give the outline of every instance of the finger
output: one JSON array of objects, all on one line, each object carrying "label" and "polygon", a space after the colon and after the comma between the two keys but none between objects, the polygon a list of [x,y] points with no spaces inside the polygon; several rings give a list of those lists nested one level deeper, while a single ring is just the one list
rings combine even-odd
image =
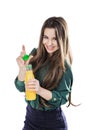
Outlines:
[{"label": "finger", "polygon": [[28,60],[26,61],[26,65],[28,65],[30,61],[33,57],[33,55],[30,55]]},{"label": "finger", "polygon": [[32,92],[35,92],[37,90],[33,89],[28,88],[26,89]]},{"label": "finger", "polygon": [[28,84],[24,87],[28,89],[29,89],[29,90],[37,88],[35,87],[36,86],[32,84]]},{"label": "finger", "polygon": [[26,53],[24,51],[21,51],[20,53],[21,59]]},{"label": "finger", "polygon": [[26,50],[24,45],[22,45],[22,51],[25,51]]},{"label": "finger", "polygon": [[22,50],[26,55],[26,50],[25,45],[22,45]]},{"label": "finger", "polygon": [[36,82],[38,81],[34,78],[35,79],[29,79],[28,83],[29,82]]},{"label": "finger", "polygon": [[28,83],[31,84],[33,84],[38,85],[39,83],[39,81],[38,80],[34,78],[35,79],[29,79]]},{"label": "finger", "polygon": [[26,50],[24,45],[22,45],[22,51],[20,53],[21,58],[22,57],[26,54]]},{"label": "finger", "polygon": [[30,83],[29,81],[27,85],[31,87],[31,88],[35,86],[36,84],[36,82],[34,82],[30,81]]},{"label": "finger", "polygon": [[16,59],[17,63],[18,63],[22,64],[23,66],[24,62],[23,60],[20,56]]},{"label": "finger", "polygon": [[20,56],[16,58],[16,61],[21,61],[22,60]]}]

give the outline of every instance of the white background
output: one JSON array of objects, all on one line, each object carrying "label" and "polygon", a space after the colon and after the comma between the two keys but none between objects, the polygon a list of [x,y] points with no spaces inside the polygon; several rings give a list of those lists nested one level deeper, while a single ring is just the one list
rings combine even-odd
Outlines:
[{"label": "white background", "polygon": [[28,53],[34,48],[32,47],[37,47],[39,38],[40,30],[43,23],[48,17],[55,16],[61,16],[65,18],[68,24],[69,29],[70,41],[71,46],[73,54],[73,64],[72,68],[73,70],[74,80],[72,94],[72,100],[75,104],[82,103],[82,105],[76,108],[71,106],[68,108],[66,108],[66,104],[63,108],[68,122],[69,130],[83,130],[87,128],[86,120],[87,112],[87,100],[86,102],[87,96],[86,88],[87,86],[86,80],[87,74],[87,57],[86,59],[87,51],[87,46],[86,48],[87,40],[87,32],[86,4],[86,0],[77,0],[79,1],[73,0],[28,0],[0,0],[0,130],[21,130],[23,126],[23,122],[25,118],[26,104],[24,99],[24,95],[17,91],[14,84],[14,80],[18,73],[18,67],[16,61],[17,56],[20,54],[22,44],[25,44],[27,52]]}]

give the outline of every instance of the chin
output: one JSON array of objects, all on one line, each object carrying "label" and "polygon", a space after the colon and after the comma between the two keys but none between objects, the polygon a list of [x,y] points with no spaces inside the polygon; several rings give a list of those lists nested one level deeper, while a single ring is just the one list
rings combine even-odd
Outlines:
[{"label": "chin", "polygon": [[53,50],[51,51],[47,50],[48,53],[51,54],[55,52],[57,50]]}]

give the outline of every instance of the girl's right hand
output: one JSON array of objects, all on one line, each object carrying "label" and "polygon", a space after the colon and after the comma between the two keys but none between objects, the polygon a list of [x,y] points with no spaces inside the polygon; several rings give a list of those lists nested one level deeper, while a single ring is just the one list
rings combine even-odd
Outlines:
[{"label": "girl's right hand", "polygon": [[16,60],[19,67],[19,76],[18,74],[19,80],[23,80],[25,76],[26,69],[26,65],[29,64],[30,59],[34,56],[30,55],[28,60],[26,61],[25,61],[21,58],[26,54],[26,50],[24,44],[22,47],[22,52],[21,50],[20,56],[18,56]]},{"label": "girl's right hand", "polygon": [[29,63],[30,59],[34,56],[30,55],[28,60],[26,61],[25,61],[21,58],[26,54],[26,50],[24,44],[22,47],[22,52],[21,50],[20,56],[18,56],[16,60],[19,67],[19,69],[21,69],[25,68],[25,66]]},{"label": "girl's right hand", "polygon": [[25,46],[23,44],[22,49],[22,51],[21,51],[19,56],[18,56],[16,60],[19,67],[19,69],[21,69],[25,67],[25,62],[22,58],[26,53]]}]

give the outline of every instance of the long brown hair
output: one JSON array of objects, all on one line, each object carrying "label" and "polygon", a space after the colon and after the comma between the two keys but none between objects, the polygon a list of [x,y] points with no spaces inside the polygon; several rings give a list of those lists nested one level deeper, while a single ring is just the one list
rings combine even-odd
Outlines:
[{"label": "long brown hair", "polygon": [[[48,18],[44,23],[42,27],[39,41],[39,46],[38,46],[36,55],[31,59],[30,63],[35,63],[34,72],[34,73],[41,67],[47,64],[48,62],[49,64],[49,70],[45,77],[43,81],[43,88],[45,85],[45,88],[49,90],[53,90],[58,84],[66,68],[65,67],[65,60],[67,60],[71,66],[72,62],[72,56],[70,51],[69,40],[67,24],[65,20],[63,19],[65,18],[59,17],[50,17],[52,18]],[[49,56],[49,55],[46,50],[42,42],[43,42],[44,29],[45,30],[47,28],[51,28],[55,29],[55,33],[57,41],[57,43],[59,47],[59,49],[55,52],[54,52],[52,56]],[[42,104],[46,106],[49,106],[46,104],[46,100],[40,97],[41,104]],[[71,101],[71,97],[69,97],[69,105]]]}]

